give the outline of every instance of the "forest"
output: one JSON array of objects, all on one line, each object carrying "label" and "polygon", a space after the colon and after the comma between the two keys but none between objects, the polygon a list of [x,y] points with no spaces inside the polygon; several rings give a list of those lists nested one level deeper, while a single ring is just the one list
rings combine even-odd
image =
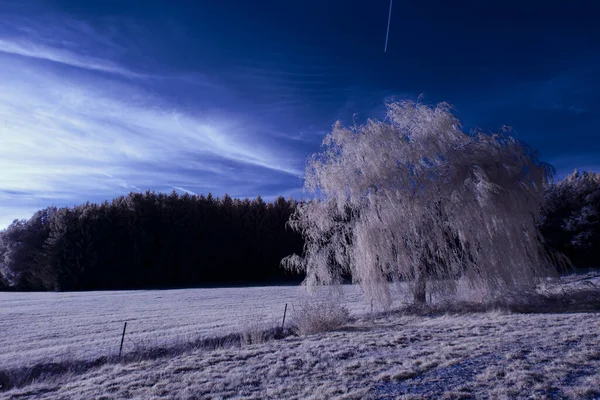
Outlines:
[{"label": "forest", "polygon": [[[291,254],[302,254],[304,247],[303,237],[286,224],[299,204],[296,200],[280,197],[269,203],[258,197],[254,199],[234,199],[227,195],[218,198],[211,195],[169,194],[148,191],[144,193],[135,192],[100,204],[88,203],[73,207],[49,207],[37,212],[28,220],[16,220],[0,233],[0,290],[37,291],[55,291],[164,288],[299,283],[303,277],[280,268],[281,259]],[[564,179],[546,187],[541,219],[538,223],[547,247],[568,256],[575,269],[597,268],[600,257],[600,173],[576,171]]]},{"label": "forest", "polygon": [[265,283],[298,282],[300,277],[287,273],[279,267],[280,260],[291,252],[301,252],[303,243],[300,235],[285,226],[297,202],[280,197],[266,204],[261,198],[238,200],[225,195],[221,197],[156,193],[148,191],[144,193],[132,193],[101,204],[88,203],[74,207],[58,208],[51,207],[38,211],[28,220],[16,220],[0,234],[0,280],[5,289],[22,290],[78,290],[168,288]]}]

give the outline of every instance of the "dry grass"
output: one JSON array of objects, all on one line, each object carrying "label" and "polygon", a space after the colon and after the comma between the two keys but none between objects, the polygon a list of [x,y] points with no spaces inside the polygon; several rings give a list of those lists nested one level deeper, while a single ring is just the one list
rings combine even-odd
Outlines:
[{"label": "dry grass", "polygon": [[283,330],[279,325],[281,322],[261,314],[250,314],[243,317],[238,328],[241,345],[245,346],[255,344],[260,344],[276,338],[280,338],[292,334],[290,329]]},{"label": "dry grass", "polygon": [[[242,333],[196,342],[183,341],[175,345],[169,341],[161,348],[148,348],[140,342],[138,353],[130,353],[120,362],[108,359],[98,365],[70,364],[45,365],[63,370],[40,370],[36,378],[21,382],[26,385],[0,393],[0,397],[10,399],[102,398],[107,399],[136,398],[334,398],[434,398],[461,399],[496,398],[500,399],[545,398],[599,399],[600,395],[600,314],[590,311],[598,294],[591,279],[580,280],[572,279],[557,285],[549,283],[539,295],[526,294],[526,313],[516,313],[506,305],[517,304],[512,296],[505,297],[503,308],[492,302],[479,308],[472,303],[449,304],[441,302],[426,309],[409,309],[372,315],[362,314],[348,320],[333,318],[334,324],[323,324],[323,316],[339,315],[318,303],[311,308],[294,307],[291,313],[293,323],[302,312],[306,318],[314,314],[321,317],[318,325],[334,331],[311,335],[308,328],[304,337],[288,336],[279,329],[263,330],[269,320],[259,312],[250,315]],[[530,306],[542,307],[545,313],[531,313]]]},{"label": "dry grass", "polygon": [[[102,358],[112,358],[118,354],[123,324],[128,321],[127,331],[123,350],[124,354],[135,353],[142,349],[171,347],[183,343],[223,336],[243,330],[243,323],[248,315],[259,316],[269,322],[275,319],[278,323],[269,327],[280,326],[285,303],[302,304],[306,298],[305,290],[297,287],[272,287],[130,291],[47,293],[16,293],[0,292],[0,369],[30,368],[39,364],[61,363],[75,360],[87,362]],[[353,313],[360,313],[368,310],[368,305],[363,302],[359,288],[355,286],[348,286],[344,288],[343,304]]]},{"label": "dry grass", "polygon": [[517,314],[491,312],[475,314],[427,317],[390,315],[357,320],[338,331],[304,337],[293,337],[235,348],[218,348],[210,351],[194,350],[173,357],[105,365],[84,373],[51,381],[44,381],[2,393],[6,399],[103,398],[107,399],[136,398],[343,398],[515,398],[597,398],[600,375],[600,320],[597,314],[585,313],[550,314]]},{"label": "dry grass", "polygon": [[396,311],[406,315],[438,315],[447,313],[454,314],[477,313],[495,311],[501,311],[519,313],[554,313],[577,312],[600,312],[600,288],[584,288],[580,290],[570,290],[558,293],[530,291],[508,293],[503,297],[481,302],[475,301],[441,301],[433,304],[417,305],[409,304],[401,307]]},{"label": "dry grass", "polygon": [[302,304],[294,309],[292,322],[294,329],[299,335],[303,336],[332,331],[338,329],[348,322],[350,314],[347,308],[340,304],[334,301],[326,301],[318,301],[306,302]]}]

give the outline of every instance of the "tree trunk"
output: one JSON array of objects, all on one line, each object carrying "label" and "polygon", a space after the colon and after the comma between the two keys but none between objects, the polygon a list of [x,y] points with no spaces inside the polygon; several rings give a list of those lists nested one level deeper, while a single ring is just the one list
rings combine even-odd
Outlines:
[{"label": "tree trunk", "polygon": [[420,267],[418,275],[416,279],[416,282],[414,290],[413,297],[414,304],[421,305],[426,304],[426,273],[425,269],[426,269],[424,262]]},{"label": "tree trunk", "polygon": [[426,304],[426,280],[424,277],[420,276],[417,280],[417,281],[414,293],[414,303],[417,304]]}]

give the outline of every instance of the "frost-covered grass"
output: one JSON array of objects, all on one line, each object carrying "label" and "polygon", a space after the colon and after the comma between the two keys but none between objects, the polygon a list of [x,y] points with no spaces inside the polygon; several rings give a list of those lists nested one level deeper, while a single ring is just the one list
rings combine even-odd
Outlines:
[{"label": "frost-covered grass", "polygon": [[[32,366],[39,363],[58,362],[69,360],[93,360],[99,357],[110,357],[118,354],[124,321],[128,322],[123,352],[127,354],[137,350],[155,347],[166,347],[199,339],[220,336],[258,326],[280,326],[285,303],[289,303],[288,322],[293,318],[294,310],[305,302],[306,294],[302,288],[290,286],[268,287],[135,291],[53,293],[0,293],[0,370]],[[354,314],[366,311],[371,307],[362,300],[359,288],[355,286],[343,286],[343,303]]]},{"label": "frost-covered grass", "polygon": [[293,337],[261,344],[207,351],[197,350],[177,356],[130,363],[108,364],[77,376],[64,376],[59,380],[42,382],[2,393],[8,399],[102,398],[107,399],[138,398],[314,398],[378,399],[407,398],[598,398],[600,394],[600,322],[597,314],[510,314],[491,312],[476,314],[428,317],[393,315],[361,319],[340,330],[303,337]]},{"label": "frost-covered grass", "polygon": [[[42,377],[35,382],[0,393],[0,397],[9,399],[62,398],[283,398],[600,398],[600,314],[593,312],[534,313],[522,314],[499,311],[445,313],[438,305],[416,316],[413,310],[369,314],[370,305],[362,302],[357,287],[345,287],[344,302],[354,319],[333,331],[304,336],[289,336],[283,339],[238,341],[234,346],[193,348],[177,353],[101,364],[96,367]],[[101,348],[105,342],[101,320],[107,320],[113,311],[111,340],[105,343],[113,353],[117,351],[122,320],[127,317],[132,325],[145,321],[144,329],[131,331],[131,346],[146,334],[152,344],[160,346],[197,335],[217,336],[222,333],[269,326],[268,322],[255,323],[261,314],[278,326],[284,302],[302,304],[304,292],[292,287],[274,288],[212,289],[168,291],[52,294],[2,294],[16,304],[11,313],[29,310],[29,317],[13,315],[12,320],[35,326],[38,332],[22,330],[23,339],[16,332],[20,331],[8,323],[9,312],[3,307],[2,331],[12,329],[0,338],[0,353],[9,365],[30,365],[45,360],[35,351],[36,346],[51,358],[62,340],[84,348],[77,356],[86,357],[108,350],[93,350],[88,341]],[[598,286],[598,279],[572,278],[545,291],[559,292]],[[19,357],[19,345],[10,345],[17,340],[30,354],[30,358]],[[54,339],[43,329],[50,326],[56,317]],[[162,343],[151,338],[166,331],[171,332],[162,336]],[[193,313],[203,306],[201,318]],[[177,323],[181,329],[166,330]],[[88,330],[83,323],[76,323],[78,318],[87,322]],[[68,309],[76,310],[69,319]],[[129,354],[135,351],[134,347],[127,347]],[[566,303],[575,297],[564,297]]]}]

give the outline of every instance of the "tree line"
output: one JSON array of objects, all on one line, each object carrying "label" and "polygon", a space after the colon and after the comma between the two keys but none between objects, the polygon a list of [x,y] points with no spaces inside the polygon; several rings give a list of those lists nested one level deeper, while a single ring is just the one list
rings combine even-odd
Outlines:
[{"label": "tree line", "polygon": [[[227,195],[220,197],[156,193],[148,191],[144,193],[132,193],[101,204],[88,203],[74,207],[49,207],[37,212],[28,220],[16,220],[0,233],[0,290],[89,290],[191,287],[211,285],[256,284],[299,282],[303,277],[280,268],[281,259],[291,254],[302,254],[305,243],[301,235],[288,227],[287,222],[298,206],[297,200],[280,198],[268,203],[258,197],[254,199],[234,199]],[[598,267],[600,256],[600,173],[576,172],[561,181],[547,187],[539,226],[547,246],[566,255],[576,268]]]},{"label": "tree line", "polygon": [[546,246],[563,254],[569,258],[575,268],[582,269],[600,267],[600,173],[575,171],[561,181],[546,188],[542,217],[540,228],[544,238]]},{"label": "tree line", "polygon": [[51,207],[38,211],[28,220],[16,220],[0,234],[0,285],[15,290],[78,290],[164,288],[298,281],[302,278],[279,268],[280,260],[290,253],[302,251],[302,237],[285,226],[297,202],[280,197],[266,204],[260,196],[254,199],[234,199],[227,195],[221,197],[155,193],[149,191],[145,193],[133,193],[102,204],[88,203],[74,207],[60,208]]}]

